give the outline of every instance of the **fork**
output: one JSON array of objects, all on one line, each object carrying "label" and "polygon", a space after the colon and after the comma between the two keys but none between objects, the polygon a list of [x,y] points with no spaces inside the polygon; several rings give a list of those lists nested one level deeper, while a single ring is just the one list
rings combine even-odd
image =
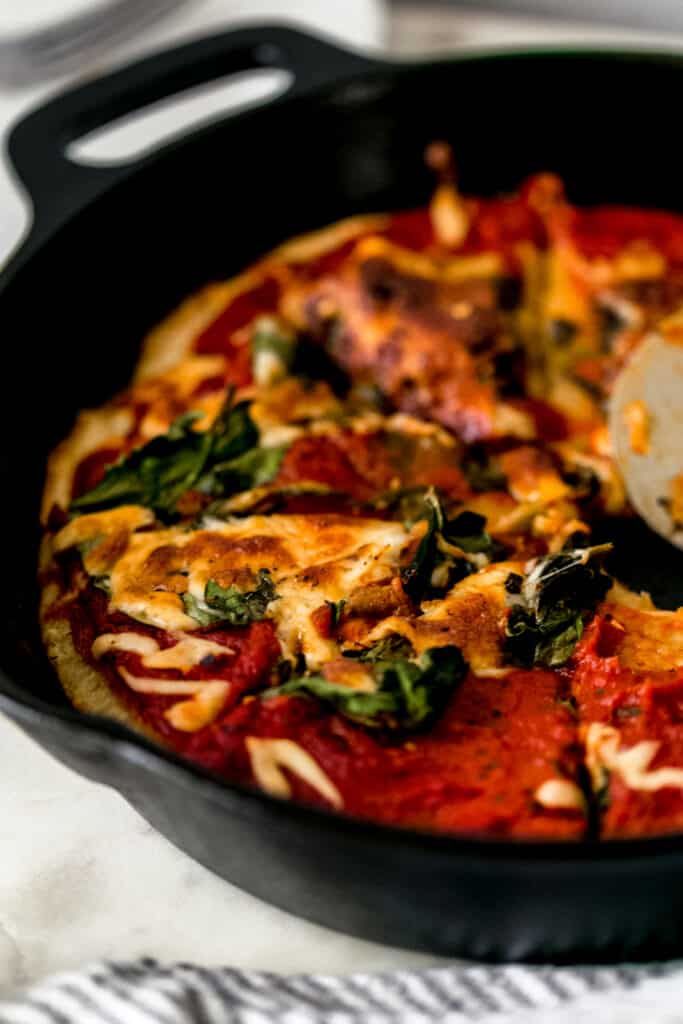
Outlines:
[{"label": "fork", "polygon": [[135,36],[140,29],[194,0],[101,0],[93,9],[55,22],[35,31],[0,39],[0,87],[14,89],[37,84],[60,75],[83,71],[85,66],[108,52],[115,46]]}]

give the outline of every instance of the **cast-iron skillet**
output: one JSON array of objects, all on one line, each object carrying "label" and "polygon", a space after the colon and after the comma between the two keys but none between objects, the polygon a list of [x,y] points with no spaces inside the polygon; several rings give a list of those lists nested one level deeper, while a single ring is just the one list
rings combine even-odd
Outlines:
[{"label": "cast-iron skillet", "polygon": [[[514,188],[528,172],[548,167],[565,176],[573,200],[627,202],[681,210],[683,191],[675,147],[675,111],[683,86],[683,58],[648,54],[602,53],[542,53],[467,57],[415,66],[370,60],[283,27],[262,27],[218,35],[151,58],[58,97],[17,124],[9,138],[9,155],[34,204],[34,225],[0,280],[4,378],[0,455],[2,583],[0,587],[0,707],[60,760],[90,778],[114,786],[161,832],[206,866],[255,895],[311,920],[370,939],[437,952],[491,959],[566,960],[660,957],[677,951],[683,932],[683,837],[618,842],[542,843],[436,836],[360,823],[223,784],[113,723],[69,710],[41,648],[36,623],[35,574],[38,504],[46,454],[67,431],[79,407],[97,404],[123,385],[131,372],[141,335],[184,296],[209,280],[232,274],[277,242],[354,212],[407,207],[425,202],[432,184],[420,160],[427,141],[445,137],[454,144],[465,190],[487,193]],[[64,148],[75,138],[146,103],[220,76],[260,67],[289,68],[294,81],[286,95],[260,108],[224,119],[127,166],[87,168],[69,161]],[[683,598],[681,555],[643,530],[628,527],[622,539],[621,572],[629,582],[648,586],[669,607]]]}]

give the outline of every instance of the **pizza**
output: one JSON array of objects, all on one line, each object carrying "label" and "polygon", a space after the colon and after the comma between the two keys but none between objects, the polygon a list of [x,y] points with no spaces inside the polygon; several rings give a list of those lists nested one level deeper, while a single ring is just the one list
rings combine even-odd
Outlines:
[{"label": "pizza", "polygon": [[[683,611],[664,611],[610,574],[611,543],[593,538],[594,524],[633,514],[611,452],[604,408],[620,371],[652,325],[674,318],[683,301],[683,218],[673,214],[611,206],[577,209],[553,174],[536,174],[513,194],[490,199],[462,196],[448,147],[434,143],[427,156],[439,179],[427,208],[391,214],[353,217],[280,246],[232,280],[210,285],[185,302],[146,338],[131,385],[102,408],[85,410],[48,462],[42,512],[41,621],[46,648],[69,700],[84,712],[116,718],[228,782],[375,822],[450,833],[553,839],[650,835],[683,829]],[[647,422],[634,419],[634,443],[646,443]]]}]

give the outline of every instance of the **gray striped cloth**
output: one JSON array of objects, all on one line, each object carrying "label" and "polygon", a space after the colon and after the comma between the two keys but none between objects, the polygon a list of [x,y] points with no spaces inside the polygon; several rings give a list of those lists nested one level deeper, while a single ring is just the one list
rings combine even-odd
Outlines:
[{"label": "gray striped cloth", "polygon": [[0,1003],[1,1024],[274,1024],[419,1024],[436,1021],[458,1024],[465,1022],[583,1024],[679,1024],[683,1021],[683,967],[679,964],[656,964],[645,967],[635,966],[571,968],[472,965],[338,977],[315,975],[280,976],[272,973],[196,966],[182,963],[167,967],[148,959],[131,963],[97,963],[86,969],[58,974]]}]

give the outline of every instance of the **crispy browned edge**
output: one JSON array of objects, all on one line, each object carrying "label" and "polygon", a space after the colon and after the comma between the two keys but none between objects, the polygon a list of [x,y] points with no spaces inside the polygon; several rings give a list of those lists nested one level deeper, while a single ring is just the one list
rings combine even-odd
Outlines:
[{"label": "crispy browned edge", "polygon": [[[65,596],[57,591],[57,584],[48,584],[41,587],[40,608],[40,621],[42,638],[50,661],[67,696],[73,705],[81,711],[114,719],[144,733],[147,737],[161,742],[160,738],[138,714],[121,700],[110,687],[104,674],[89,664],[78,652],[73,641],[71,626],[66,612],[61,615],[55,614],[59,602]],[[49,569],[52,562],[52,553],[49,539],[46,535],[41,545],[39,566],[42,571]]]},{"label": "crispy browned edge", "polygon": [[[285,259],[297,262],[305,262],[360,233],[380,229],[386,222],[386,216],[376,215],[349,218],[333,225],[291,240],[274,250],[253,268],[226,282],[210,284],[186,300],[146,336],[142,345],[141,355],[133,376],[134,382],[150,378],[168,370],[184,357],[194,337],[216,317],[234,296],[258,283],[265,265]],[[86,661],[76,649],[67,612],[59,614],[58,605],[66,596],[58,592],[54,583],[41,584],[40,613],[41,634],[49,658],[68,699],[80,711],[118,720],[162,744],[162,739],[138,714],[113,692],[104,674]],[[80,411],[72,431],[52,453],[48,461],[42,506],[42,518],[45,523],[53,503],[67,505],[72,473],[84,453],[115,432],[116,417],[126,417],[127,409],[106,406],[101,409]],[[46,534],[41,545],[39,568],[42,574],[48,572],[53,563],[50,535]]]}]

